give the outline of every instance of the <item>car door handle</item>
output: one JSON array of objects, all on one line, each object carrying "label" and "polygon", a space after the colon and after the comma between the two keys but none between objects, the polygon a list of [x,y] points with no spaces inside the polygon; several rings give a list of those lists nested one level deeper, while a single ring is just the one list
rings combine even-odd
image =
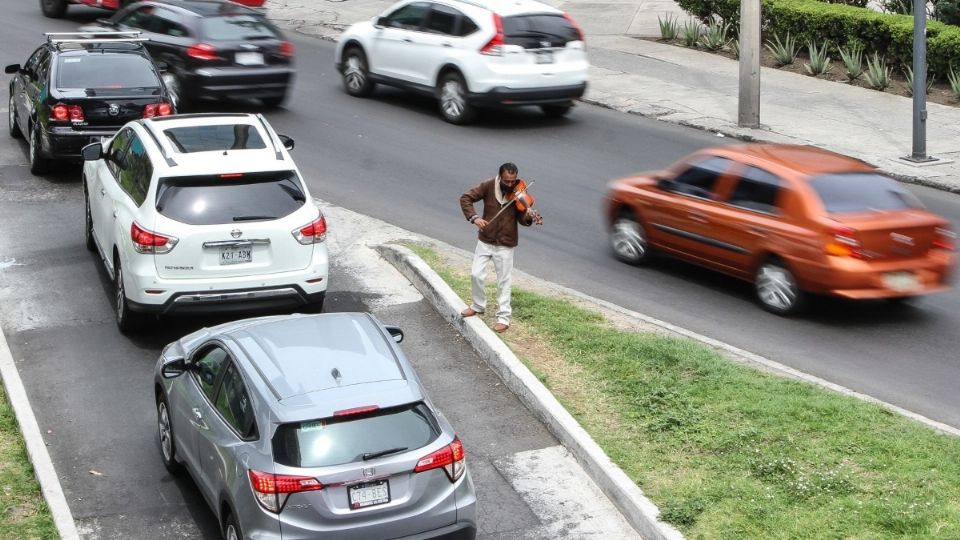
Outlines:
[{"label": "car door handle", "polygon": [[101,187],[99,191],[101,195],[101,196],[105,196],[105,188],[103,188]]},{"label": "car door handle", "polygon": [[208,429],[203,419],[203,415],[199,408],[193,408],[192,410],[193,418],[190,420],[191,424],[200,429]]},{"label": "car door handle", "polygon": [[116,218],[118,214],[117,210],[115,210],[117,209],[113,210],[112,214],[114,218]]},{"label": "car door handle", "polygon": [[452,43],[448,42],[444,42],[443,44],[442,42],[442,46],[446,48],[450,48],[452,47]]},{"label": "car door handle", "polygon": [[410,38],[403,38],[402,41],[407,43],[411,43],[414,41]]},{"label": "car door handle", "polygon": [[687,215],[691,220],[700,223],[709,223],[709,220],[706,215],[700,212],[691,212]]}]

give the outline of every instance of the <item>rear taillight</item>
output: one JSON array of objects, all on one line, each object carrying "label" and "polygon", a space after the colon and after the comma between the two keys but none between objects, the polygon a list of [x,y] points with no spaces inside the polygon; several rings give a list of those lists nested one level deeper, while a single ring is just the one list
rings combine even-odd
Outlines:
[{"label": "rear taillight", "polygon": [[216,60],[220,58],[216,49],[214,46],[204,43],[198,43],[187,48],[187,55],[192,58],[205,61]]},{"label": "rear taillight", "polygon": [[831,231],[832,237],[825,246],[826,253],[830,255],[844,257],[850,257],[860,259],[864,258],[860,244],[856,237],[856,230],[848,227],[836,227]]},{"label": "rear taillight", "polygon": [[251,487],[260,505],[267,510],[274,513],[280,513],[289,495],[293,493],[322,490],[325,486],[315,478],[304,476],[281,475],[256,471],[252,469],[248,471]]},{"label": "rear taillight", "polygon": [[294,47],[292,43],[287,41],[284,41],[280,43],[278,51],[279,55],[289,58],[294,57]]},{"label": "rear taillight", "polygon": [[503,56],[504,35],[501,17],[494,12],[493,17],[496,34],[481,48],[479,52],[484,55],[499,56]]},{"label": "rear taillight", "polygon": [[956,240],[957,236],[956,233],[945,227],[936,227],[932,247],[935,249],[950,251],[954,251],[956,248]]},{"label": "rear taillight", "polygon": [[579,40],[585,42],[584,34],[581,28],[578,24],[568,13],[564,13],[563,16],[571,25],[577,33]]},{"label": "rear taillight", "polygon": [[179,239],[170,236],[162,235],[146,230],[134,222],[131,226],[130,234],[135,249],[138,253],[145,254],[164,254],[170,252],[175,246]]},{"label": "rear taillight", "polygon": [[443,468],[451,482],[457,481],[462,475],[465,469],[465,452],[462,444],[459,438],[455,438],[450,444],[442,448],[419,460],[414,470],[415,474],[438,468]]},{"label": "rear taillight", "polygon": [[172,106],[169,103],[163,102],[145,105],[143,113],[143,118],[150,118],[166,116],[170,116],[173,112]]},{"label": "rear taillight", "polygon": [[83,122],[85,119],[84,112],[81,106],[77,105],[72,105],[58,104],[53,107],[50,120],[61,122],[69,121],[74,122]]},{"label": "rear taillight", "polygon": [[341,410],[335,411],[334,414],[335,417],[340,417],[361,415],[375,412],[379,410],[379,406],[373,405],[364,406]]},{"label": "rear taillight", "polygon": [[299,243],[306,245],[319,243],[324,241],[326,236],[327,226],[324,216],[322,214],[319,218],[308,224],[292,231],[292,234]]}]

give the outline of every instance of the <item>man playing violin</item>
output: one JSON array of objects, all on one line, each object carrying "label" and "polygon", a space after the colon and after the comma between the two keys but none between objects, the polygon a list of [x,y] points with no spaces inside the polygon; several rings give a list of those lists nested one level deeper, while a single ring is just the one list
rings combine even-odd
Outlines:
[{"label": "man playing violin", "polygon": [[[472,287],[472,305],[461,312],[464,318],[484,313],[486,306],[484,283],[489,263],[493,263],[497,277],[497,300],[498,304],[497,319],[494,330],[501,334],[510,327],[511,307],[511,285],[514,249],[518,243],[518,225],[529,226],[534,223],[543,224],[540,215],[530,207],[532,199],[527,199],[522,192],[523,181],[518,179],[518,167],[512,163],[505,163],[500,166],[498,176],[485,180],[465,193],[459,199],[464,217],[479,229],[478,240],[471,269]],[[477,213],[474,206],[477,201],[483,201],[482,215]],[[527,201],[526,206],[518,205],[518,201]]]}]

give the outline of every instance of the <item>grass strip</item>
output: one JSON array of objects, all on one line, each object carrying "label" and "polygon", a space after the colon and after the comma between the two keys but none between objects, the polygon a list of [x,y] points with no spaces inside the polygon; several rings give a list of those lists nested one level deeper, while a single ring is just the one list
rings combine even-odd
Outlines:
[{"label": "grass strip", "polygon": [[[735,363],[693,340],[615,329],[597,312],[586,310],[569,301],[515,288],[513,292],[514,321],[503,339],[560,400],[606,452],[661,509],[661,518],[679,528],[688,538],[856,538],[960,538],[960,439],[941,434],[878,406],[803,383],[770,375]],[[468,272],[450,266],[431,248],[407,244],[466,301],[470,295]]]},{"label": "grass strip", "polygon": [[35,540],[58,539],[59,535],[41,492],[23,442],[14,411],[8,402],[4,388],[0,384],[0,513],[0,538],[9,539]]}]

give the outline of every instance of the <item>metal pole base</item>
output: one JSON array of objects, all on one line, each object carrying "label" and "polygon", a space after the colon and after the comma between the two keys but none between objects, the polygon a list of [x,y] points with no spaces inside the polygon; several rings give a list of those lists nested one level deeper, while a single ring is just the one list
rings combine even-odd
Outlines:
[{"label": "metal pole base", "polygon": [[914,163],[929,163],[939,161],[939,158],[934,157],[927,155],[909,155],[900,159]]}]

